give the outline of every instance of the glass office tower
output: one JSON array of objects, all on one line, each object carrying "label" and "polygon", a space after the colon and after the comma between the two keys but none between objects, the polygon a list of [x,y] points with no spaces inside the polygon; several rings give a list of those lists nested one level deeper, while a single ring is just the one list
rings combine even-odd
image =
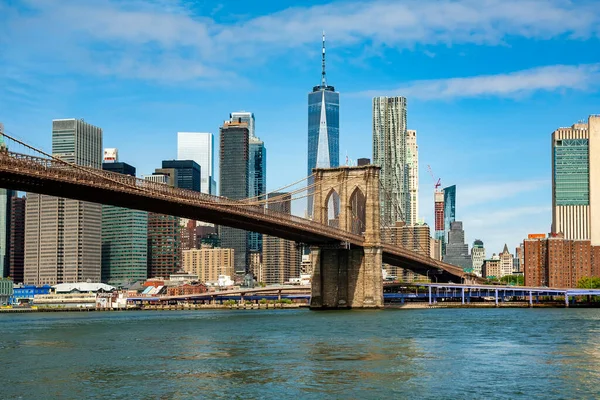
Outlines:
[{"label": "glass office tower", "polygon": [[[323,35],[322,62],[322,71],[321,84],[314,87],[312,91],[308,96],[308,156],[307,175],[312,175],[312,168],[327,168],[339,166],[339,93],[335,91],[334,86],[330,86],[326,84],[325,63],[325,40]],[[313,199],[311,195],[308,196],[308,216],[312,219],[313,209],[312,203]],[[314,180],[308,179],[308,185],[312,184]],[[309,189],[309,194],[313,192]]]}]

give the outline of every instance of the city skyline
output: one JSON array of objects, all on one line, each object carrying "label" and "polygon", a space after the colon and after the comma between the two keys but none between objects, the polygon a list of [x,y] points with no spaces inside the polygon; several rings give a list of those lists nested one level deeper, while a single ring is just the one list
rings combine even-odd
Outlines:
[{"label": "city skyline", "polygon": [[[305,176],[306,144],[306,88],[314,85],[319,69],[319,42],[322,28],[327,32],[329,52],[328,73],[343,95],[340,118],[340,153],[353,159],[373,156],[365,149],[369,144],[371,117],[370,103],[373,95],[402,95],[408,98],[409,128],[419,131],[420,181],[420,213],[431,228],[433,220],[433,186],[424,167],[430,164],[445,186],[457,184],[457,219],[464,222],[467,244],[480,237],[490,248],[514,247],[530,232],[550,232],[551,212],[551,160],[547,143],[554,129],[569,126],[600,110],[597,57],[587,50],[597,46],[598,9],[585,2],[574,4],[551,2],[544,6],[528,4],[509,16],[510,0],[492,12],[474,10],[472,21],[458,23],[457,5],[470,6],[461,2],[440,2],[448,17],[447,25],[433,29],[436,22],[422,13],[426,7],[413,2],[403,6],[385,4],[387,14],[417,15],[424,30],[418,32],[402,17],[368,31],[359,21],[351,28],[339,21],[378,10],[384,3],[362,4],[355,10],[345,5],[295,6],[295,19],[303,22],[303,34],[283,32],[267,50],[275,61],[260,59],[246,66],[231,63],[221,70],[230,76],[215,76],[212,84],[199,75],[214,72],[215,63],[200,54],[194,59],[164,66],[162,55],[171,45],[177,52],[185,41],[185,26],[199,27],[198,15],[210,16],[219,32],[255,26],[256,32],[240,39],[248,51],[232,58],[247,58],[264,39],[258,34],[276,30],[291,2],[260,6],[246,20],[226,21],[223,16],[233,8],[229,4],[213,15],[207,9],[166,8],[156,3],[132,10],[109,2],[96,5],[111,15],[155,16],[162,21],[183,21],[168,40],[164,29],[144,30],[143,22],[116,30],[90,33],[81,21],[98,22],[92,6],[82,5],[67,10],[63,3],[27,4],[45,19],[26,34],[24,21],[31,17],[20,2],[0,6],[7,16],[9,71],[0,81],[7,90],[0,95],[0,117],[8,132],[50,149],[49,124],[53,118],[82,117],[105,130],[105,145],[120,148],[122,160],[137,166],[141,176],[150,174],[160,160],[176,158],[176,132],[184,130],[215,132],[227,111],[239,109],[252,110],[260,121],[262,139],[269,148],[268,191]],[[22,42],[30,35],[51,37],[61,11],[82,17],[64,30],[84,33],[72,44],[76,54],[87,56],[85,43],[107,44],[110,39],[123,42],[115,49],[121,62],[127,49],[155,41],[159,44],[158,60],[143,56],[120,64],[78,65],[77,74],[69,75],[70,67],[36,69],[46,65],[35,61],[65,57],[61,48],[54,56]],[[312,21],[308,16],[326,9],[329,20]],[[259,16],[272,16],[273,27],[257,25]],[[526,16],[553,12],[550,18],[531,21]],[[480,64],[480,57],[503,60],[492,66]],[[225,35],[206,37],[206,43],[223,43]],[[394,30],[415,33],[411,36],[385,34]],[[585,11],[588,19],[581,21],[571,15]],[[497,29],[489,31],[486,22],[494,22]],[[454,151],[462,156],[447,160]],[[77,63],[85,63],[89,58],[79,57]],[[281,115],[287,119],[282,131]]]}]

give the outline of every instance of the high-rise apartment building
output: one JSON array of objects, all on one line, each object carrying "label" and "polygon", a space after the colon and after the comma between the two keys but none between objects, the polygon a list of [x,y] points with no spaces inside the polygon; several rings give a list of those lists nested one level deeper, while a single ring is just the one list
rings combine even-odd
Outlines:
[{"label": "high-rise apartment building", "polygon": [[[31,193],[27,196],[25,231],[25,261],[24,282],[30,284],[52,284],[86,281],[99,282],[101,277],[101,229],[102,209],[100,204],[91,203]],[[100,169],[102,161],[102,129],[77,119],[61,119],[52,121],[52,152],[54,156],[68,162]]]},{"label": "high-rise apartment building", "polygon": [[174,187],[201,192],[201,168],[199,164],[192,160],[166,160],[162,162],[162,170],[169,169],[176,170],[176,181]]},{"label": "high-rise apartment building", "polygon": [[[430,236],[430,230],[428,225],[423,223],[414,225],[408,225],[403,222],[397,222],[393,227],[385,229],[382,233],[382,241],[398,246],[429,257],[432,255],[432,240]],[[417,279],[418,275],[409,270],[394,266],[383,264],[389,276],[396,276],[404,281],[411,282]],[[435,254],[435,247],[433,251]]]},{"label": "high-rise apartment building", "polygon": [[484,244],[480,239],[476,239],[473,243],[471,251],[471,256],[473,273],[479,276],[482,276],[482,268],[485,258],[485,251]]},{"label": "high-rise apartment building", "polygon": [[[265,235],[263,246],[262,269],[261,278],[263,283],[270,284],[282,284],[292,278],[300,276],[301,253],[297,248],[295,242],[271,236]],[[272,193],[268,195],[270,202],[267,204],[269,209],[280,213],[291,214],[291,195],[288,193]]]},{"label": "high-rise apartment building", "polygon": [[526,286],[543,286],[564,288],[577,287],[578,282],[585,277],[600,276],[600,247],[591,245],[590,240],[570,240],[562,237],[554,236],[546,238],[532,238],[524,240],[524,262],[523,269]]},{"label": "high-rise apartment building", "polygon": [[22,283],[24,279],[24,267],[25,233],[25,216],[26,198],[14,195],[11,201],[10,227],[9,264],[9,275],[15,283]]},{"label": "high-rise apartment building", "polygon": [[183,268],[186,272],[197,275],[201,282],[216,282],[221,275],[233,276],[234,272],[233,259],[234,261],[234,250],[225,248],[213,248],[204,245],[199,249],[192,249],[183,251]]},{"label": "high-rise apartment building", "polygon": [[472,268],[472,260],[468,250],[468,244],[465,243],[465,237],[462,222],[460,221],[453,221],[450,226],[450,230],[448,233],[448,242],[446,245],[446,251],[443,258],[443,261],[463,268],[463,269],[468,270]]},{"label": "high-rise apartment building", "polygon": [[[147,238],[147,274],[148,278],[159,277],[166,277],[178,271],[181,267],[181,235],[180,218],[175,216],[153,213],[148,213]],[[178,177],[179,170],[175,168],[162,168],[156,169],[153,175],[143,177],[149,181],[166,184],[170,186],[176,187],[179,182]],[[187,179],[184,183],[192,185]]]},{"label": "high-rise apartment building", "polygon": [[381,207],[382,225],[392,226],[398,221],[410,222],[409,168],[407,162],[407,150],[406,141],[407,137],[406,120],[407,110],[405,97],[374,97],[373,102],[373,164],[381,167],[380,177],[381,183]]},{"label": "high-rise apartment building", "polygon": [[214,138],[212,133],[184,132],[178,132],[177,137],[177,160],[193,160],[200,166],[201,184],[200,184],[202,193],[217,195],[216,182],[214,174]]},{"label": "high-rise apartment building", "polygon": [[586,240],[591,239],[593,246],[600,245],[600,116],[590,116],[587,123],[577,123],[568,128],[560,128],[552,133],[552,233],[563,234],[565,239],[576,240]]},{"label": "high-rise apartment building", "polygon": [[[237,200],[248,198],[249,178],[249,132],[247,123],[226,121],[220,129],[220,180],[219,187],[221,196]],[[221,242],[222,248],[230,248],[234,250],[234,265],[236,273],[246,273],[248,265],[248,233],[244,230],[223,226],[220,229]]]},{"label": "high-rise apartment building", "polygon": [[418,155],[417,134],[416,130],[407,130],[406,133],[407,160],[409,181],[408,179],[409,201],[409,213],[407,221],[410,225],[415,225],[418,220],[418,215],[419,209],[418,204],[419,192]]},{"label": "high-rise apartment building", "polygon": [[[313,168],[327,168],[339,166],[339,93],[335,91],[334,86],[328,85],[326,81],[325,58],[325,38],[323,34],[321,85],[314,86],[312,92],[308,94],[308,156],[307,175],[311,176]],[[312,191],[309,187],[308,194],[308,207],[307,211],[309,218],[312,218],[313,212],[313,202]],[[309,186],[315,181],[310,177],[307,182]]]},{"label": "high-rise apartment building", "polygon": [[[116,284],[147,279],[148,269],[148,212],[107,205],[102,205],[102,281],[112,284]],[[109,159],[105,157],[105,161],[102,165],[103,170],[136,177],[136,168],[124,162],[118,162],[118,157],[114,157],[115,162],[111,162],[112,156],[109,152]]]}]

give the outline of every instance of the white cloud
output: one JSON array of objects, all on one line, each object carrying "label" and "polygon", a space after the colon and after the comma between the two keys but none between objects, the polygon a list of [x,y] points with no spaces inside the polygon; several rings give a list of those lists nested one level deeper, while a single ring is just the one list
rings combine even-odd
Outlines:
[{"label": "white cloud", "polygon": [[[294,7],[267,15],[222,23],[215,21],[211,15],[214,10],[210,9],[203,15],[194,14],[184,1],[168,0],[143,1],[139,0],[114,1],[106,0],[22,0],[21,6],[3,6],[5,42],[11,44],[8,55],[13,60],[24,59],[30,63],[52,60],[60,63],[61,71],[67,67],[80,72],[111,73],[130,77],[138,66],[152,64],[163,65],[186,64],[177,73],[179,79],[214,79],[214,72],[235,69],[231,60],[264,60],[274,53],[283,52],[314,45],[316,36],[325,27],[332,46],[348,47],[368,44],[394,48],[412,48],[416,45],[448,45],[469,43],[496,45],[513,36],[540,39],[547,39],[560,36],[574,39],[598,36],[600,27],[600,4],[593,2],[514,0],[444,0],[433,2],[414,0],[403,1],[337,2],[309,7]],[[155,79],[155,73],[140,73],[141,79]],[[554,84],[541,82],[539,77],[532,85],[546,87]],[[436,91],[440,84],[429,82],[429,93]],[[551,74],[559,71],[549,69],[547,79],[552,80]],[[132,64],[129,68],[118,67],[125,62]],[[462,86],[467,82],[455,81],[454,85]],[[453,88],[446,88],[447,93],[454,92]],[[163,78],[170,76],[166,70]],[[572,77],[565,72],[562,77]]]},{"label": "white cloud", "polygon": [[489,182],[484,184],[459,186],[460,195],[459,199],[461,208],[471,207],[477,205],[504,200],[524,193],[538,190],[546,187],[550,185],[550,181],[538,179],[538,180],[517,181],[507,182]]},{"label": "white cloud", "polygon": [[560,65],[540,67],[506,74],[476,76],[470,77],[414,81],[396,89],[383,91],[372,90],[359,93],[370,97],[382,95],[399,95],[422,100],[478,97],[485,96],[518,97],[537,91],[557,91],[567,89],[584,90],[600,85],[600,64],[586,64],[584,65]]}]

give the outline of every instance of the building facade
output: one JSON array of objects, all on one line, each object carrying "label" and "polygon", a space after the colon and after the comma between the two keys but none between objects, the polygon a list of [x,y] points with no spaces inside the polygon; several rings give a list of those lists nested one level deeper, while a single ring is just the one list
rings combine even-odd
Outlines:
[{"label": "building facade", "polygon": [[10,236],[11,230],[11,216],[12,206],[11,204],[14,196],[14,192],[8,189],[0,188],[0,277],[5,277],[9,276],[10,270],[10,248],[11,240]]},{"label": "building facade", "polygon": [[465,243],[465,237],[462,222],[460,221],[453,221],[450,226],[450,230],[448,233],[448,242],[446,245],[446,251],[443,258],[443,261],[463,268],[465,270],[470,270],[472,267],[472,260],[468,250],[468,244]]},{"label": "building facade", "polygon": [[[253,198],[256,200],[263,200],[266,192],[266,164],[267,156],[264,142],[255,136],[249,138],[249,165],[248,172],[249,176],[248,181],[249,185],[248,190],[248,197]],[[249,242],[249,251],[254,252],[261,253],[263,246],[263,235],[255,232],[249,232],[248,238]]]},{"label": "building facade", "polygon": [[[297,247],[295,242],[271,236],[265,235],[264,238],[262,258],[262,267],[259,281],[268,284],[282,284],[293,278],[300,276],[301,252]],[[285,214],[291,214],[291,195],[288,193],[270,193],[269,198],[268,209]]]},{"label": "building facade", "polygon": [[503,251],[499,255],[500,260],[501,264],[501,273],[500,277],[506,276],[508,275],[512,275],[514,268],[514,256],[510,253],[506,244],[505,245]]},{"label": "building facade", "polygon": [[443,250],[445,255],[446,248],[446,244],[449,240],[448,236],[451,229],[451,225],[456,219],[456,186],[452,185],[443,189],[444,199],[444,237]]},{"label": "building facade", "polygon": [[201,190],[201,168],[199,164],[192,160],[166,160],[162,162],[162,170],[176,170],[174,187],[184,189],[200,192]]},{"label": "building facade", "polygon": [[15,195],[11,200],[10,227],[9,265],[9,275],[15,283],[22,283],[24,280],[24,262],[25,240],[25,221],[26,197],[19,197]]},{"label": "building facade", "polygon": [[[427,224],[408,225],[403,222],[397,222],[393,228],[388,228],[382,231],[382,241],[393,244],[397,246],[405,248],[419,254],[426,256],[431,256],[432,248],[432,240],[430,236],[430,230]],[[389,276],[394,276],[406,282],[410,282],[420,279],[419,275],[409,270],[394,266],[383,264]],[[434,242],[434,252],[436,251]]]},{"label": "building facade", "polygon": [[436,188],[434,192],[434,203],[435,233],[434,238],[440,242],[440,251],[442,256],[443,256],[445,248],[446,237],[445,233],[444,210],[444,195],[443,191]]},{"label": "building facade", "polygon": [[552,134],[552,233],[563,234],[566,239],[577,240],[585,240],[590,239],[590,157],[588,124],[579,123],[567,128],[560,128]]},{"label": "building facade", "polygon": [[202,248],[183,251],[183,268],[186,272],[197,275],[200,282],[216,282],[220,275],[234,276],[234,250],[225,248],[211,248],[207,246],[203,246]]},{"label": "building facade", "polygon": [[[108,205],[102,205],[102,283],[117,284],[131,281],[146,280],[148,272],[148,212],[130,209]],[[136,177],[136,168],[126,163],[118,162],[105,162],[101,165],[104,170]]]},{"label": "building facade", "polygon": [[217,193],[216,182],[214,170],[214,137],[212,133],[186,132],[178,132],[177,137],[177,160],[194,160],[200,167],[201,181],[200,185],[202,193],[216,195]]},{"label": "building facade", "polygon": [[418,202],[419,196],[419,175],[418,170],[419,166],[418,159],[418,155],[417,134],[416,130],[406,130],[407,161],[409,172],[408,191],[409,189],[409,204],[410,202],[408,221],[409,225],[415,225],[418,220],[419,206]]},{"label": "building facade", "polygon": [[[227,121],[220,129],[220,178],[219,187],[221,196],[237,200],[248,198],[249,178],[249,133],[248,124],[244,122],[233,122]],[[223,226],[220,229],[221,244],[223,248],[229,248],[234,250],[234,265],[236,273],[244,274],[248,267],[249,236],[247,231],[229,227]]]},{"label": "building facade", "polygon": [[492,258],[484,260],[482,268],[482,276],[489,279],[499,279],[502,274],[502,270],[500,258],[495,254],[493,254]]},{"label": "building facade", "polygon": [[[328,85],[326,80],[325,59],[325,39],[323,35],[321,84],[317,86],[314,86],[312,92],[308,94],[308,145],[307,176],[311,176],[313,168],[329,168],[339,166],[339,93],[335,91],[334,86]],[[315,181],[310,177],[307,182],[309,187],[307,213],[309,218],[312,218],[313,212],[313,199],[311,195],[312,191],[309,186]]]},{"label": "building facade", "polygon": [[479,276],[483,276],[482,273],[483,273],[482,269],[485,258],[485,252],[484,243],[478,239],[473,242],[473,245],[471,251],[471,256],[473,273]]},{"label": "building facade", "polygon": [[[31,193],[27,197],[26,207],[24,283],[37,285],[46,284],[53,285],[66,282],[77,282],[89,280],[93,282],[99,282],[101,277],[101,245],[102,207],[98,204]],[[52,122],[52,152],[54,156],[67,162],[100,169],[102,161],[102,129],[77,119],[59,119]]]},{"label": "building facade", "polygon": [[407,161],[407,148],[406,141],[407,137],[406,120],[407,116],[406,97],[374,97],[373,102],[373,164],[381,167],[380,177],[381,183],[381,225],[393,226],[396,222],[401,221],[409,223],[410,217],[409,172]]}]

